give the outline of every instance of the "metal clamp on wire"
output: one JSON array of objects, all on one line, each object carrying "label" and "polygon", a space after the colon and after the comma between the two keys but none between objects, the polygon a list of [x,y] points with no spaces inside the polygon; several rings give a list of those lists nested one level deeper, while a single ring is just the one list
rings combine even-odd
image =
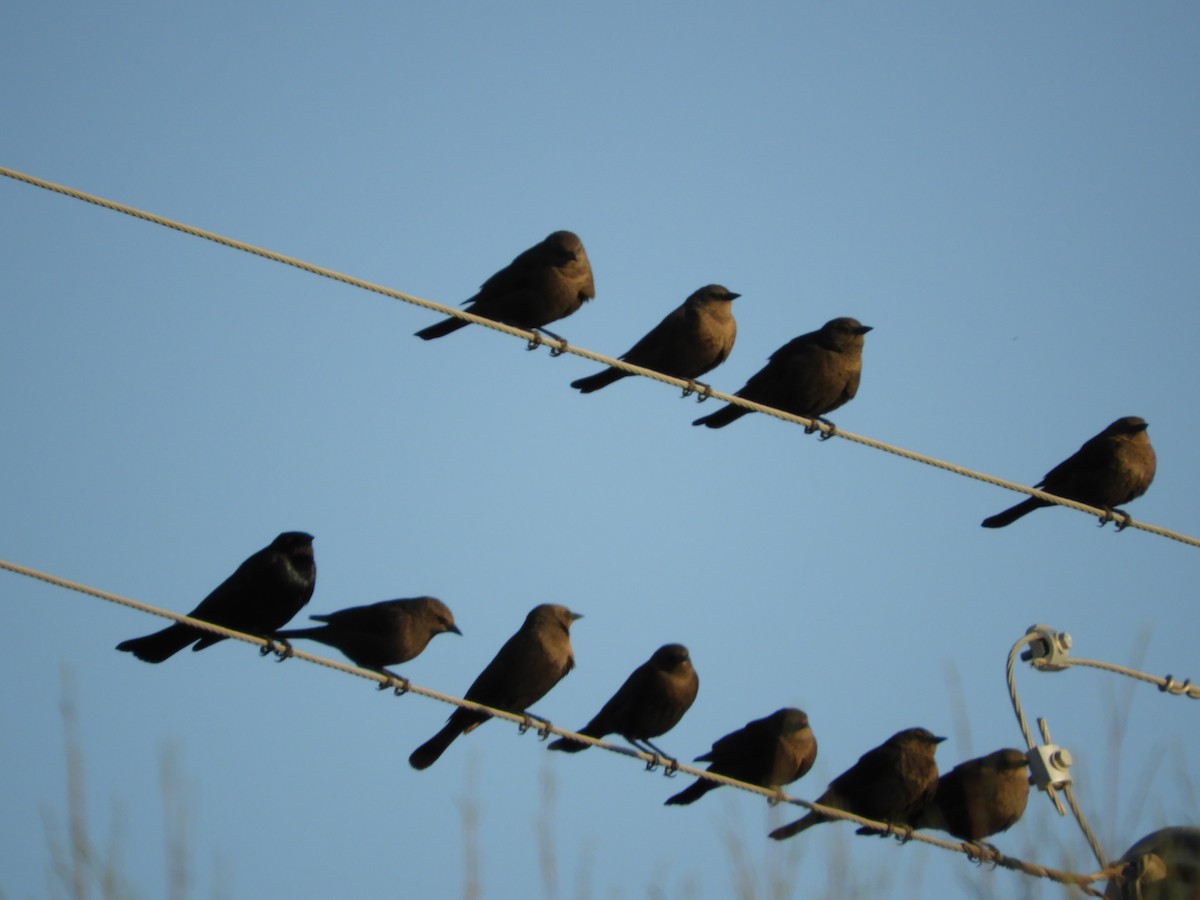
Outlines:
[{"label": "metal clamp on wire", "polygon": [[1069,769],[1073,761],[1072,757],[1067,749],[1053,744],[1042,744],[1030,749],[1026,754],[1030,764],[1030,780],[1039,790],[1046,791],[1050,788],[1061,788],[1073,782]]},{"label": "metal clamp on wire", "polygon": [[1021,654],[1021,659],[1030,663],[1037,669],[1047,671],[1061,671],[1069,667],[1070,663],[1066,661],[1073,641],[1067,632],[1055,632],[1049,625],[1034,625],[1027,629],[1026,635],[1036,635],[1037,639],[1030,642],[1029,648]]},{"label": "metal clamp on wire", "polygon": [[1044,718],[1039,718],[1037,722],[1043,739],[1043,744],[1031,747],[1026,753],[1031,772],[1030,782],[1049,797],[1060,816],[1065,816],[1066,811],[1058,794],[1058,790],[1068,790],[1073,780],[1068,769],[1073,761],[1070,753],[1066,749],[1054,744],[1051,738],[1048,724]]}]

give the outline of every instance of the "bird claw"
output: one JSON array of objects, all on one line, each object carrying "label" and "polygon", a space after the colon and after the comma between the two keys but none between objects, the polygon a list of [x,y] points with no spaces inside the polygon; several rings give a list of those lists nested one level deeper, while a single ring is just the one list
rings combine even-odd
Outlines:
[{"label": "bird claw", "polygon": [[895,836],[900,844],[906,844],[912,839],[914,832],[912,826],[904,824],[896,824],[889,822],[886,829],[885,835],[890,836]]},{"label": "bird claw", "polygon": [[278,658],[275,662],[282,662],[292,657],[294,652],[292,645],[286,638],[268,638],[267,643],[259,649],[260,656],[267,656],[274,653]]},{"label": "bird claw", "polygon": [[[814,416],[810,425],[804,427],[804,433],[807,435],[819,431],[819,440],[824,441],[829,439],[837,434],[837,428],[835,424],[829,420],[819,416]],[[825,425],[827,430],[820,427],[821,424]]]},{"label": "bird claw", "polygon": [[536,733],[539,738],[544,741],[550,736],[551,723],[547,720],[536,717],[526,712],[518,726],[519,733],[523,734],[531,728],[537,723]]},{"label": "bird claw", "polygon": [[557,346],[551,346],[550,351],[550,356],[553,357],[561,356],[567,350],[569,345],[565,338],[545,328],[535,327],[532,331],[534,336],[530,340],[527,346],[527,350],[533,350],[540,346],[546,342],[542,336],[543,334],[552,339],[559,342]]},{"label": "bird claw", "polygon": [[963,842],[961,846],[968,859],[981,867],[985,864],[990,863],[993,870],[997,868],[1004,855],[992,844],[982,840],[975,842]]},{"label": "bird claw", "polygon": [[388,679],[378,685],[378,690],[383,691],[390,689],[394,690],[394,696],[401,696],[409,691],[411,687],[411,683],[409,679],[394,674],[390,672],[384,672]]},{"label": "bird claw", "polygon": [[646,762],[646,771],[650,773],[661,766],[663,770],[664,777],[675,777],[679,770],[679,763],[678,759],[665,755],[656,751],[652,753],[652,758]]},{"label": "bird claw", "polygon": [[[1119,533],[1129,526],[1133,521],[1130,515],[1126,512],[1122,510],[1114,510],[1113,515],[1115,531]],[[1117,518],[1118,514],[1121,518]]]},{"label": "bird claw", "polygon": [[693,379],[689,379],[687,386],[683,387],[681,397],[686,398],[694,393],[697,394],[697,403],[702,403],[711,397],[712,389],[710,385],[704,383],[698,382]]},{"label": "bird claw", "polygon": [[782,787],[776,787],[773,794],[767,798],[767,800],[769,807],[773,807],[783,802],[785,798],[785,794]]}]

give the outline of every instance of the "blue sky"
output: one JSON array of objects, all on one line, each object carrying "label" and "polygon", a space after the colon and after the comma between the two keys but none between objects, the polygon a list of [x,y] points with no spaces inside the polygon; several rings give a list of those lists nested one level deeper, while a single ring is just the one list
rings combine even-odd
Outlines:
[{"label": "blue sky", "polygon": [[[0,35],[2,164],[441,302],[458,303],[522,249],[561,227],[581,234],[594,267],[598,298],[555,329],[586,348],[619,354],[698,286],[717,281],[738,292],[739,343],[712,383],[736,391],[778,345],[841,314],[869,323],[861,394],[832,418],[845,428],[1029,484],[1119,415],[1147,418],[1160,472],[1134,517],[1197,535],[1195,448],[1200,218],[1200,12],[1191,4],[1066,3],[989,8],[954,3],[561,5],[217,4],[187,9],[151,4],[13,8]],[[632,378],[585,398],[567,384],[595,368],[475,327],[428,345],[411,336],[432,314],[6,180],[0,186],[4,294],[0,381],[5,417],[2,557],[183,612],[280,530],[315,533],[319,581],[307,614],[427,592],[452,607],[465,636],[441,638],[402,671],[425,686],[460,693],[537,602],[563,602],[586,615],[573,634],[578,667],[536,710],[560,725],[582,725],[635,666],[666,641],[689,645],[702,683],[696,706],[660,745],[688,759],[724,733],[787,704],[809,712],[821,755],[794,793],[811,798],[869,747],[908,725],[948,734],[941,766],[1021,741],[1001,674],[1008,647],[1035,621],[1073,633],[1077,655],[1196,677],[1194,549],[1132,530],[1118,535],[1069,510],[1046,510],[998,533],[977,525],[1014,495],[755,415],[717,433],[689,427],[700,408],[663,386]],[[310,895],[459,896],[464,886],[462,799],[474,798],[484,896],[726,897],[736,874],[730,848],[740,842],[759,875],[779,866],[798,896],[847,893],[840,874],[849,864],[877,896],[915,896],[942,886],[1023,896],[1025,881],[923,846],[861,840],[832,825],[778,847],[764,837],[779,815],[751,796],[721,790],[688,810],[660,805],[678,787],[600,751],[563,759],[496,722],[462,740],[430,771],[411,772],[406,755],[439,727],[449,709],[418,698],[383,699],[364,684],[300,663],[274,665],[228,643],[151,668],[111,649],[159,624],[135,613],[4,574],[7,620],[0,659],[5,842],[0,847],[0,893],[16,898],[48,895],[45,811],[63,820],[62,669],[73,673],[95,836],[114,840],[142,897],[165,891],[159,757],[173,747],[183,779],[196,896]],[[1071,750],[1084,809],[1114,856],[1157,826],[1194,823],[1196,716],[1184,701],[1092,671],[1019,675],[1025,705]],[[1079,832],[1039,798],[999,847],[1047,865],[1089,867]],[[539,875],[538,826],[553,834],[557,890]]]}]

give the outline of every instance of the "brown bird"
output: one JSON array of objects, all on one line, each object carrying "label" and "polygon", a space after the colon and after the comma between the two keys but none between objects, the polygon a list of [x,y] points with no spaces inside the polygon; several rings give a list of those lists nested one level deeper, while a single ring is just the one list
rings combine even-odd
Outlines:
[{"label": "brown bird", "polygon": [[[823,416],[845,404],[855,396],[860,383],[864,335],[873,329],[852,318],[841,317],[829,321],[817,331],[799,336],[775,351],[764,368],[752,376],[736,396],[797,415],[822,421],[833,427]],[[719,410],[694,421],[692,425],[705,425],[710,428],[721,428],[751,411],[731,403]]]},{"label": "brown bird", "polygon": [[[497,709],[520,714],[550,691],[575,666],[569,635],[570,626],[582,616],[560,605],[542,604],[531,610],[520,629],[507,641],[466,692],[465,699]],[[410,754],[410,766],[423,770],[433,764],[459,735],[468,733],[491,718],[489,714],[457,707],[446,724],[434,737]]]},{"label": "brown bird", "polygon": [[336,648],[360,667],[396,677],[385,666],[405,663],[419,655],[436,635],[447,632],[462,635],[450,610],[442,601],[430,596],[410,599],[396,599],[345,609],[328,614],[309,616],[312,620],[325,623],[324,625],[278,632],[275,636],[284,639],[302,638],[311,639]]},{"label": "brown bird", "polygon": [[[708,753],[699,756],[695,760],[709,762],[708,771],[741,781],[777,791],[802,777],[811,769],[817,754],[817,743],[806,714],[799,709],[783,708],[767,717],[750,722],[742,728],[717,740]],[[692,803],[721,784],[698,778],[692,785],[665,801],[665,805],[684,805]]]},{"label": "brown bird", "polygon": [[[585,302],[596,295],[591,267],[581,239],[571,231],[556,231],[537,244],[518,255],[509,265],[487,279],[476,294],[464,303],[468,312],[519,328],[544,330],[543,326],[574,313]],[[444,336],[470,324],[464,320],[451,317],[416,332],[417,336],[427,341]]]},{"label": "brown bird", "polygon": [[[1054,468],[1035,486],[1048,493],[1105,510],[1102,525],[1113,519],[1117,513],[1124,517],[1124,522],[1118,521],[1117,530],[1124,529],[1131,520],[1128,514],[1116,507],[1142,496],[1151,484],[1156,472],[1156,457],[1147,433],[1148,424],[1140,417],[1128,416],[1114,421],[1100,433],[1084,443],[1077,452]],[[983,521],[982,527],[997,528],[1006,526],[1034,510],[1056,504],[1034,497],[1030,497],[1016,505]]]},{"label": "brown bird", "polygon": [[[614,733],[619,734],[640,750],[668,757],[648,739],[663,735],[676,725],[694,702],[698,692],[699,680],[691,662],[687,648],[679,644],[668,644],[659,648],[648,661],[639,666],[580,733],[599,739]],[[562,738],[551,743],[548,749],[575,752],[587,749],[588,744],[567,738]]]},{"label": "brown bird", "polygon": [[[310,600],[315,584],[316,571],[311,535],[301,532],[285,532],[276,537],[270,545],[250,556],[188,615],[226,628],[261,637],[269,637],[288,622]],[[122,642],[116,649],[133,653],[139,659],[152,663],[160,663],[190,644],[198,651],[225,638],[178,622],[156,633]]]},{"label": "brown bird", "polygon": [[[870,819],[896,825],[908,825],[934,795],[939,780],[935,757],[936,745],[946,739],[935,735],[923,728],[910,728],[894,735],[881,745],[867,752],[850,769],[838,776],[816,802],[821,805],[843,810]],[[830,818],[811,810],[807,815],[770,833],[771,838],[781,841]]]},{"label": "brown bird", "polygon": [[940,777],[934,797],[911,822],[913,828],[931,828],[947,832],[962,840],[976,842],[1006,830],[1018,821],[1024,812],[1029,794],[1028,761],[1024,753],[1015,749],[1001,749],[985,756],[967,761],[957,766],[949,773]]},{"label": "brown bird", "polygon": [[[710,284],[691,294],[683,304],[674,310],[620,358],[624,361],[682,379],[691,381],[712,370],[728,357],[736,339],[736,323],[731,310],[731,302],[740,296],[717,284]],[[615,367],[610,367],[600,372],[572,382],[571,386],[586,394],[600,389],[630,374]]]}]

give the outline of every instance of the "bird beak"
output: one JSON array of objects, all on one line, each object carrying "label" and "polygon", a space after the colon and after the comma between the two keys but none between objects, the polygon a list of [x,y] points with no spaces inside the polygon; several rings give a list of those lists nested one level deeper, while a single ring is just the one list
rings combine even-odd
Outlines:
[{"label": "bird beak", "polygon": [[737,293],[732,292],[728,292],[727,299],[731,301],[740,297],[741,295]]},{"label": "bird beak", "polygon": [[570,616],[572,621],[578,620],[584,617],[583,615],[575,612],[570,612]]},{"label": "bird beak", "polygon": [[872,330],[873,330],[873,326],[867,326],[863,325],[857,329],[856,334],[860,335],[864,335]]},{"label": "bird beak", "polygon": [[455,625],[451,625],[446,628],[447,632],[451,632],[456,634],[462,636],[461,630]]},{"label": "bird beak", "polygon": [[939,744],[948,738],[941,736],[936,736],[932,739],[935,744]]}]

